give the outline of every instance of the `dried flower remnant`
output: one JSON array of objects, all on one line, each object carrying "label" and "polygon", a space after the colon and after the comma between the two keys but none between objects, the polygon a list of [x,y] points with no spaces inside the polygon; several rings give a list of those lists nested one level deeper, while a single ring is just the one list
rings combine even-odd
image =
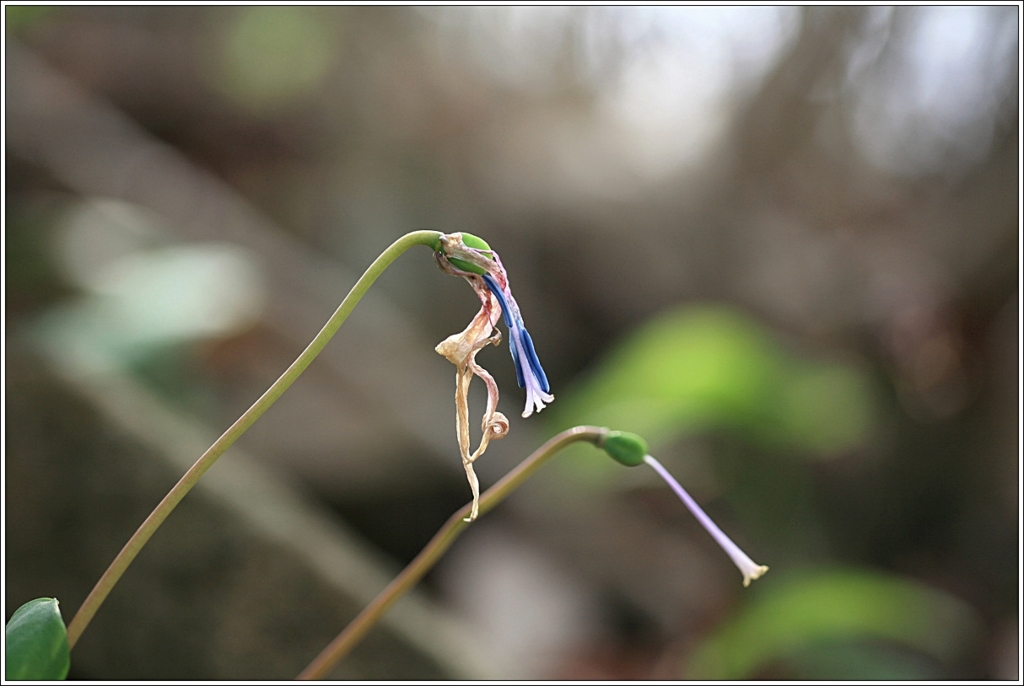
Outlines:
[{"label": "dried flower remnant", "polygon": [[441,250],[435,254],[442,269],[449,273],[466,277],[477,291],[476,280],[481,279],[499,303],[510,337],[509,345],[517,374],[518,385],[527,390],[527,401],[522,415],[525,419],[554,401],[554,397],[550,393],[549,383],[535,351],[532,339],[525,327],[521,313],[511,291],[507,274],[498,255],[482,240],[469,234],[452,234],[440,236]]},{"label": "dried flower remnant", "polygon": [[[500,342],[500,333],[493,328],[499,316],[497,303],[490,291],[470,280],[482,303],[482,308],[463,332],[449,337],[436,346],[435,350],[456,366],[456,411],[458,444],[464,468],[473,493],[473,507],[468,521],[474,521],[478,514],[479,484],[472,465],[485,451],[491,439],[502,439],[508,431],[509,423],[506,417],[496,410],[499,396],[497,384],[491,375],[475,361],[476,354],[486,345],[492,343],[496,345]],[[470,383],[474,375],[481,377],[487,388],[488,396],[487,407],[482,420],[482,438],[476,450],[470,453],[468,394]]]},{"label": "dried flower remnant", "polygon": [[[481,309],[463,332],[451,336],[437,346],[435,350],[456,365],[456,407],[457,433],[461,456],[473,494],[473,507],[468,521],[473,521],[478,515],[479,485],[472,465],[485,451],[489,442],[504,437],[510,427],[507,418],[497,410],[499,392],[493,377],[475,361],[476,353],[486,345],[500,343],[500,334],[494,327],[502,314],[509,331],[509,343],[520,386],[526,388],[527,396],[524,419],[554,400],[549,385],[508,284],[507,275],[496,253],[482,240],[469,234],[441,235],[435,257],[441,269],[447,273],[465,278],[473,288],[482,303]],[[482,439],[476,451],[470,452],[468,397],[469,385],[474,375],[480,377],[488,388],[487,408],[482,420]]]}]

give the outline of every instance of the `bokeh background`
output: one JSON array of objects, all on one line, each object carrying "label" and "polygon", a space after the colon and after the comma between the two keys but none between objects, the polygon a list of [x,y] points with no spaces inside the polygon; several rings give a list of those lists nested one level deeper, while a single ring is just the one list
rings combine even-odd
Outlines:
[{"label": "bokeh background", "polygon": [[[488,486],[553,433],[582,422],[635,432],[769,575],[744,590],[739,573],[652,471],[622,468],[585,445],[566,452],[494,512],[472,526],[418,589],[417,597],[474,641],[455,648],[481,657],[478,665],[402,661],[394,646],[358,660],[346,677],[465,678],[1018,679],[1020,633],[1019,302],[1019,7],[981,7],[22,7],[6,5],[5,616],[33,597],[56,594],[68,621],[101,570],[183,468],[164,464],[144,428],[168,413],[215,437],[260,395],[313,336],[364,268],[401,233],[423,228],[479,234],[500,253],[557,401],[527,421],[507,349],[485,349],[478,359],[497,377],[512,431],[477,464]],[[413,250],[388,270],[324,354],[237,447],[392,573],[406,563],[469,495],[454,439],[453,369],[432,347],[467,324],[478,305],[467,284],[440,273],[426,249]],[[325,602],[330,592],[303,577],[301,594],[269,578],[303,576],[263,551],[250,526],[211,524],[234,521],[229,505],[206,505],[198,490],[172,516],[173,554],[145,551],[110,600],[73,655],[72,678],[290,678],[359,608]],[[314,608],[323,629],[287,659]],[[127,453],[121,469],[99,476],[118,451]],[[167,433],[163,453],[186,444]],[[164,465],[138,477],[144,458]],[[112,428],[110,407],[128,408]]]}]

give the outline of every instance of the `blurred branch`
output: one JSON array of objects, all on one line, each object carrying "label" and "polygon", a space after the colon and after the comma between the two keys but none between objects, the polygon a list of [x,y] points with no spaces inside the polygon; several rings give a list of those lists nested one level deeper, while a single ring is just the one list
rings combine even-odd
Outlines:
[{"label": "blurred branch", "polygon": [[[7,44],[7,144],[9,151],[46,169],[69,189],[82,195],[116,198],[142,205],[168,219],[182,240],[220,240],[238,243],[256,252],[267,279],[270,304],[266,319],[273,329],[296,346],[303,346],[357,277],[340,266],[292,240],[223,181],[196,167],[178,152],[151,135],[110,104],[87,93],[9,37]],[[433,353],[433,347],[382,294],[368,295],[363,306],[373,316],[356,318],[322,357],[334,374],[380,407],[387,408],[396,426],[422,444],[445,465],[457,470],[458,464],[442,457],[452,450],[447,406],[437,402],[433,390],[450,385],[450,375]],[[404,383],[411,378],[421,379],[417,384]]]},{"label": "blurred branch", "polygon": [[815,122],[826,104],[811,98],[811,91],[825,80],[840,84],[850,35],[861,23],[865,10],[858,7],[805,7],[800,8],[803,20],[798,40],[765,81],[756,97],[747,104],[735,127],[737,148],[741,153],[736,169],[745,177],[756,178],[767,174],[806,145],[815,132]]}]

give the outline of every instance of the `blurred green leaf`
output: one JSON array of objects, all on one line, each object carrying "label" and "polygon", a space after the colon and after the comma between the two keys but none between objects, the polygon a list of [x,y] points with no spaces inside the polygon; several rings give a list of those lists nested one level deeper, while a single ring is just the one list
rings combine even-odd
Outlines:
[{"label": "blurred green leaf", "polygon": [[822,681],[839,679],[853,681],[933,681],[944,677],[938,661],[917,651],[890,643],[867,640],[847,640],[834,641],[830,640],[813,642],[803,649],[796,650],[788,654],[779,666],[786,672],[782,675],[775,675],[788,679]]},{"label": "blurred green leaf", "polygon": [[783,390],[778,407],[780,422],[785,428],[792,443],[809,451],[821,454],[832,454],[856,446],[869,432],[872,424],[870,394],[864,377],[853,368],[839,364],[806,364],[804,368],[795,370]]},{"label": "blurred green leaf", "polygon": [[726,428],[740,431],[753,440],[828,455],[856,446],[868,434],[872,423],[870,391],[863,374],[852,365],[797,358],[775,342],[767,329],[745,315],[724,306],[685,306],[652,319],[614,348],[584,383],[564,393],[550,418],[559,427],[582,423],[604,425],[638,433],[650,441],[655,450],[663,443],[705,428]]},{"label": "blurred green leaf", "polygon": [[38,598],[22,605],[7,622],[5,639],[6,653],[5,679],[10,680],[63,680],[69,671],[70,659],[66,628],[60,614],[57,600],[53,598]]},{"label": "blurred green leaf", "polygon": [[326,74],[337,52],[331,24],[312,7],[245,7],[225,37],[216,85],[228,96],[255,114],[269,114],[314,91]]},{"label": "blurred green leaf", "polygon": [[[978,621],[971,607],[952,596],[914,581],[874,572],[850,570],[830,570],[796,574],[760,588],[753,601],[697,648],[688,664],[686,679],[747,679],[765,665],[823,642],[871,639],[895,642],[915,649],[942,661],[956,654],[978,629]],[[848,674],[829,674],[830,679],[854,678]]]},{"label": "blurred green leaf", "polygon": [[570,422],[585,417],[587,423],[605,425],[636,432],[655,444],[686,427],[716,421],[723,416],[749,416],[761,403],[757,401],[775,384],[778,373],[775,353],[761,332],[744,319],[723,308],[700,307],[680,309],[651,320],[616,347],[583,386],[570,392],[559,408],[556,419]]},{"label": "blurred green leaf", "polygon": [[42,5],[9,5],[5,7],[5,18],[7,31],[15,33],[25,31],[38,23],[59,8],[58,7]]}]

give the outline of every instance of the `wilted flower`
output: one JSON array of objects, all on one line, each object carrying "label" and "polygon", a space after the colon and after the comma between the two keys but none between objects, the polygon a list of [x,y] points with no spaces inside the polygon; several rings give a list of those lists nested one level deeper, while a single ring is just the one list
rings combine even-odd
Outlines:
[{"label": "wilted flower", "polygon": [[[479,486],[472,464],[485,450],[490,440],[502,438],[508,432],[509,424],[507,418],[497,410],[499,391],[493,377],[475,362],[476,353],[488,343],[499,344],[501,336],[494,328],[501,313],[509,330],[509,343],[520,387],[526,388],[527,396],[524,419],[554,400],[549,385],[508,284],[508,278],[497,254],[478,237],[458,233],[440,236],[440,250],[434,254],[438,264],[445,273],[465,277],[482,302],[481,309],[463,332],[451,336],[436,347],[437,352],[456,365],[457,371],[456,407],[458,438],[462,459],[473,493],[473,507],[468,521],[474,520],[478,513]],[[470,454],[468,407],[468,391],[473,375],[480,377],[488,388],[488,401],[482,424],[483,435],[478,449]]]},{"label": "wilted flower", "polygon": [[452,234],[440,237],[442,249],[437,255],[438,261],[442,268],[450,274],[463,276],[477,289],[476,281],[481,279],[497,300],[509,331],[509,345],[516,371],[519,386],[526,389],[527,397],[523,417],[527,419],[535,410],[539,411],[554,400],[547,378],[535,351],[532,339],[525,327],[521,313],[510,289],[507,274],[497,253],[489,248],[480,248],[465,244],[467,239],[485,246],[482,240],[467,234]]}]

